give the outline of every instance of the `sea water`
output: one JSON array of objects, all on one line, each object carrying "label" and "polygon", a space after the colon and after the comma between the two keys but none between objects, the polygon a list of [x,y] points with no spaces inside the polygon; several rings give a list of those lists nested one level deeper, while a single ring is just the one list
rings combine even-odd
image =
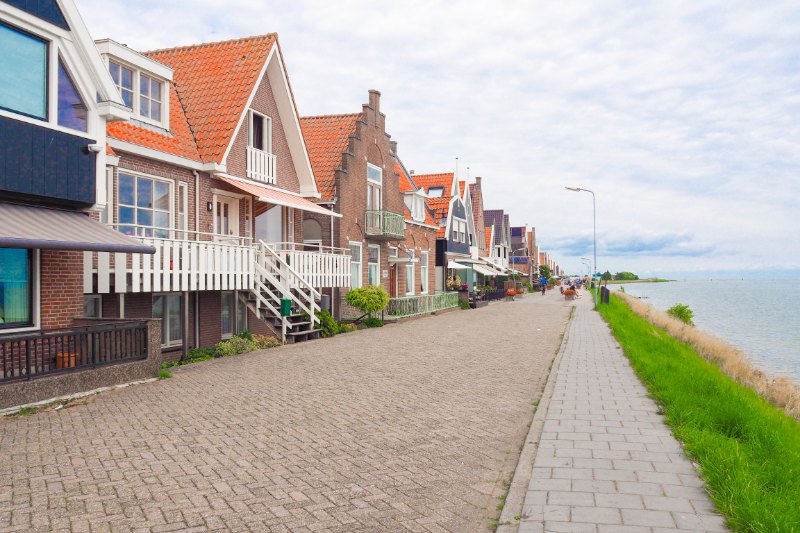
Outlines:
[{"label": "sea water", "polygon": [[613,293],[623,287],[627,294],[642,298],[653,307],[664,311],[677,303],[687,304],[694,313],[694,321],[697,327],[711,333],[744,351],[749,357],[755,366],[775,376],[783,375],[800,384],[800,280],[707,280],[703,281],[677,281],[661,283],[640,283],[608,286]]}]

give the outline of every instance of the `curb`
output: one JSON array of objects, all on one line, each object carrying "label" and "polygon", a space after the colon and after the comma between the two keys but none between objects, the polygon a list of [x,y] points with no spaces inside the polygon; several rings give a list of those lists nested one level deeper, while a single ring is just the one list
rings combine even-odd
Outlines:
[{"label": "curb", "polygon": [[514,516],[521,516],[526,495],[532,474],[533,467],[549,404],[552,397],[556,379],[569,334],[569,329],[574,317],[574,305],[565,329],[561,344],[552,364],[545,387],[536,410],[513,476],[506,498],[504,507],[498,520],[499,526],[495,529],[496,533],[512,533],[518,531],[521,520],[515,520]]}]

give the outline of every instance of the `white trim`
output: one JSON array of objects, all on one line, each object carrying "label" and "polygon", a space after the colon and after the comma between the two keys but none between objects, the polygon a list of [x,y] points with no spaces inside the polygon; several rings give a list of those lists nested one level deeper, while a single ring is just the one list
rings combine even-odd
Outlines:
[{"label": "white trim", "polygon": [[214,163],[205,163],[139,145],[109,137],[107,142],[113,149],[148,158],[153,159],[195,170],[207,172],[225,172],[225,166]]},{"label": "white trim", "polygon": [[[179,299],[181,309],[178,314],[182,314],[188,312],[184,308],[184,300],[181,292],[162,292],[161,291],[151,293],[151,297],[150,314],[153,315],[153,309],[154,298],[161,297],[165,299],[164,304],[162,309],[162,313],[169,314],[165,312],[170,308],[167,304],[166,299],[174,297]],[[173,348],[183,346],[184,342],[188,342],[187,335],[184,326],[184,321],[180,319],[181,336],[180,343],[172,340],[166,344],[161,344],[161,348]],[[156,318],[160,318],[161,322],[162,332],[167,330],[167,336],[169,336],[169,327],[168,318],[160,317],[153,317]],[[119,297],[124,298],[124,293],[121,293]],[[120,307],[124,310],[124,305]]]},{"label": "white trim", "polygon": [[227,196],[238,199],[242,199],[248,197],[247,195],[243,194],[215,188],[212,188],[211,191],[214,195],[220,195]]},{"label": "white trim", "polygon": [[265,138],[262,140],[263,152],[273,154],[273,121],[271,117],[265,114],[249,108],[248,125],[248,146],[254,148],[253,140],[253,116],[257,115],[264,119],[264,127],[263,134]]},{"label": "white trim", "polygon": [[[351,281],[350,288],[359,288],[363,287],[363,241],[348,241],[348,250],[351,256],[351,268],[350,277]],[[352,264],[358,264],[359,268],[358,285],[353,285],[352,268]],[[349,248],[354,245],[359,247],[359,262],[352,261],[352,250]]]},{"label": "white trim", "polygon": [[115,57],[137,69],[149,72],[161,79],[171,81],[173,80],[173,69],[168,66],[149,57],[135,50],[117,42],[109,38],[95,40],[96,49],[102,54]]},{"label": "white trim", "polygon": [[[367,246],[368,250],[367,259],[368,270],[367,275],[369,284],[369,275],[370,265],[375,266],[377,270],[376,275],[376,281],[378,282],[373,285],[380,286],[381,282],[381,246],[378,244],[368,244]],[[369,251],[372,247],[378,250],[377,259],[377,263],[370,263],[369,258]]]},{"label": "white trim", "polygon": [[[149,228],[155,231],[168,231],[170,235],[170,239],[174,238],[176,210],[174,203],[176,196],[176,180],[171,178],[134,171],[124,168],[119,168],[116,174],[117,185],[114,206],[114,211],[112,211],[112,221],[115,210],[117,223],[115,227],[132,225],[136,229],[145,229]],[[139,222],[133,224],[120,222],[119,217],[120,202],[119,197],[120,190],[119,183],[121,174],[126,174],[136,178],[150,179],[154,181],[160,181],[168,184],[170,196],[169,206],[169,228],[163,228],[154,225],[146,226],[137,224]],[[138,185],[134,192],[134,205],[126,205],[124,206],[136,210],[140,208],[135,204]],[[155,222],[155,206],[150,208],[153,213],[153,225]],[[140,237],[138,234],[134,236]]]},{"label": "white trim", "polygon": [[[420,252],[420,278],[421,286],[424,282],[424,292],[421,288],[420,294],[429,294],[430,290],[429,276],[430,260],[430,255],[429,250],[425,250]],[[425,262],[422,261],[423,254],[425,257]]]}]

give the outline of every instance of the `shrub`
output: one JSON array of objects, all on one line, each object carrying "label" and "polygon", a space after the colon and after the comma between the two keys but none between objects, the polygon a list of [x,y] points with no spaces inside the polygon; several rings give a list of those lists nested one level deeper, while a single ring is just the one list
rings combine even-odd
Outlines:
[{"label": "shrub", "polygon": [[338,323],[337,333],[342,334],[351,332],[356,330],[358,328],[354,325],[352,324],[342,323]]},{"label": "shrub", "polygon": [[251,341],[254,341],[253,336],[251,332],[247,329],[243,329],[237,336],[244,339]]},{"label": "shrub", "polygon": [[369,315],[379,312],[386,308],[389,302],[389,296],[387,292],[381,288],[376,286],[368,286],[350,290],[347,294],[346,299],[348,304],[360,310],[364,313]]},{"label": "shrub", "polygon": [[338,333],[338,324],[328,310],[322,310],[315,313],[320,322],[321,334],[322,338],[332,337]]},{"label": "shrub", "polygon": [[459,299],[458,302],[459,307],[462,309],[470,309],[470,305],[467,301]]},{"label": "shrub", "polygon": [[172,367],[185,365],[193,363],[212,359],[214,356],[214,350],[211,348],[195,348],[197,349],[192,349],[187,352],[187,356],[182,360],[169,361],[162,363],[161,368],[164,369]]},{"label": "shrub", "polygon": [[223,341],[217,344],[214,349],[214,357],[223,357],[246,353],[257,349],[260,347],[253,341],[236,336],[226,341]]},{"label": "shrub", "polygon": [[384,325],[384,322],[380,319],[376,317],[370,317],[362,320],[362,325],[368,328],[381,327]]},{"label": "shrub", "polygon": [[668,314],[680,320],[685,324],[693,326],[693,316],[694,316],[693,312],[688,305],[678,303],[673,306],[667,310]]},{"label": "shrub", "polygon": [[522,285],[527,289],[527,292],[533,292],[533,286],[531,282],[529,281],[524,281]]},{"label": "shrub", "polygon": [[254,335],[253,340],[257,347],[257,349],[265,349],[277,347],[283,344],[280,339],[271,336],[259,335]]}]

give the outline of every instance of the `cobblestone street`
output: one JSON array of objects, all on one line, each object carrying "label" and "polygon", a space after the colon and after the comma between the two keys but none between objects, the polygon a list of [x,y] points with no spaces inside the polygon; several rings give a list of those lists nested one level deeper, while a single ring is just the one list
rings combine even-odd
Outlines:
[{"label": "cobblestone street", "polygon": [[482,531],[497,514],[498,499],[515,468],[517,456],[569,314],[570,305],[555,291],[467,312],[459,310],[376,329],[175,369],[173,378],[98,395],[63,409],[0,420],[0,530],[5,531],[344,531]]}]

